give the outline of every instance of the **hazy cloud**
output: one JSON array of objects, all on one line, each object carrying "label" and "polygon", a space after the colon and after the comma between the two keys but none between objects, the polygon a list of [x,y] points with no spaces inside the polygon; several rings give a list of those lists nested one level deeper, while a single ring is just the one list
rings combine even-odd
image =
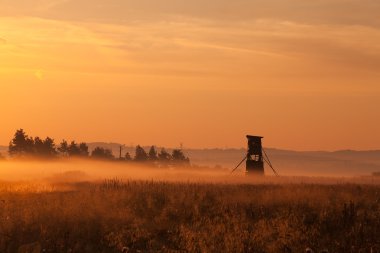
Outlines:
[{"label": "hazy cloud", "polygon": [[[376,74],[380,64],[380,30],[373,27],[342,25],[304,24],[273,19],[265,19],[241,22],[225,25],[205,19],[190,19],[183,17],[173,17],[171,21],[129,23],[125,24],[114,24],[94,22],[72,22],[33,18],[14,19],[10,18],[2,18],[2,24],[7,34],[12,37],[13,45],[24,52],[18,52],[14,59],[24,54],[30,59],[31,54],[39,58],[42,54],[48,56],[49,67],[56,66],[62,69],[89,72],[118,72],[148,74],[164,73],[166,75],[183,73],[187,75],[204,75],[208,73],[213,76],[231,75],[244,77],[278,75],[297,72],[299,76],[308,74],[313,76],[330,75],[337,75],[349,70],[351,74],[367,74],[359,72],[369,72]],[[68,54],[58,57],[50,57],[63,49]],[[21,32],[33,29],[33,34]],[[94,56],[99,60],[93,61]],[[20,59],[18,63],[25,61]]]},{"label": "hazy cloud", "polygon": [[227,22],[262,19],[289,20],[295,22],[313,24],[360,25],[380,27],[380,22],[378,15],[380,11],[380,2],[372,0],[322,0],[316,1],[294,0],[237,0],[233,1],[227,0],[195,0],[191,1],[183,0],[111,0],[107,1],[99,0],[37,0],[33,1],[11,0],[2,0],[0,4],[0,14],[16,14],[33,15],[47,18],[71,20],[86,20],[116,23],[132,21],[150,20],[155,21],[164,19],[170,16],[184,16],[192,18],[203,18]]},{"label": "hazy cloud", "polygon": [[[18,64],[25,64],[22,55],[29,59],[33,56],[36,60],[46,55],[49,68],[72,70],[85,72],[134,73],[147,75],[161,73],[168,75],[172,74],[224,76],[229,75],[245,78],[279,75],[308,75],[316,78],[327,75],[336,76],[348,71],[356,75],[376,74],[380,64],[380,29],[376,27],[377,19],[372,18],[379,5],[373,1],[364,0],[368,5],[360,4],[355,0],[323,0],[312,2],[306,2],[299,0],[284,0],[252,1],[238,0],[233,2],[224,0],[192,1],[165,0],[151,1],[114,0],[110,1],[37,0],[34,4],[16,0],[8,3],[7,8],[19,8],[18,12],[29,11],[28,15],[45,17],[3,18],[3,30],[10,36],[16,49],[11,52],[16,54],[10,59],[18,59]],[[65,56],[50,57],[63,48],[74,60]],[[22,32],[26,30],[33,30],[33,34]],[[353,18],[358,22],[352,22],[347,19]],[[357,8],[355,12],[348,12],[353,8]],[[91,61],[95,56],[99,61]],[[39,61],[38,68],[43,65]],[[35,70],[37,66],[29,66]]]}]

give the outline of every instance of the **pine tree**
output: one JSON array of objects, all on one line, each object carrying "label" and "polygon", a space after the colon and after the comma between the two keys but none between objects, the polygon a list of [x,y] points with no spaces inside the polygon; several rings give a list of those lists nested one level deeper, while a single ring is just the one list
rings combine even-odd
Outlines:
[{"label": "pine tree", "polygon": [[18,157],[24,156],[28,156],[33,155],[34,151],[34,141],[32,137],[28,137],[28,135],[24,132],[23,128],[16,131],[16,132],[13,139],[11,141],[9,145],[9,154],[12,156],[20,156]]},{"label": "pine tree", "polygon": [[135,156],[134,160],[139,162],[143,162],[148,160],[148,156],[145,150],[139,145],[136,148]]},{"label": "pine tree", "polygon": [[99,159],[111,160],[115,159],[115,158],[111,150],[109,149],[104,148],[100,147],[97,147],[92,151],[91,156],[92,158]]},{"label": "pine tree", "polygon": [[170,154],[169,154],[163,147],[158,155],[159,161],[163,162],[167,162],[171,161],[172,158]]},{"label": "pine tree", "polygon": [[190,162],[189,158],[186,157],[181,149],[174,149],[172,152],[172,158],[173,162],[182,164],[186,164],[190,163]]},{"label": "pine tree", "polygon": [[125,155],[125,161],[131,161],[132,159],[132,158],[129,152],[128,151]]},{"label": "pine tree", "polygon": [[80,152],[80,156],[87,157],[89,156],[89,148],[87,144],[83,142],[81,144],[80,142],[79,148]]},{"label": "pine tree", "polygon": [[68,147],[68,150],[67,148],[69,156],[80,156],[80,152],[81,154],[79,147],[76,143],[75,141],[72,141]]},{"label": "pine tree", "polygon": [[68,156],[69,154],[69,146],[66,140],[62,140],[62,143],[61,141],[59,148],[58,146],[58,151],[64,156]]},{"label": "pine tree", "polygon": [[158,160],[157,152],[154,146],[151,146],[150,151],[149,149],[148,157],[150,161],[154,161]]}]

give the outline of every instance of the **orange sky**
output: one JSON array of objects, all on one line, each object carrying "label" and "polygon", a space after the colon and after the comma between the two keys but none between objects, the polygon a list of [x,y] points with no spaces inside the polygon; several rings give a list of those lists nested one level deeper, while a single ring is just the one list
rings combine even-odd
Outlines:
[{"label": "orange sky", "polygon": [[30,135],[51,136],[58,141],[63,138],[81,141],[110,141],[131,144],[154,145],[175,147],[182,143],[187,147],[245,147],[245,133],[265,136],[265,146],[301,150],[380,149],[380,40],[380,2],[371,0],[323,0],[315,1],[293,0],[238,0],[234,1],[220,0],[107,0],[37,0],[33,1],[3,0],[0,4],[0,144],[6,145],[17,128],[24,128]]}]

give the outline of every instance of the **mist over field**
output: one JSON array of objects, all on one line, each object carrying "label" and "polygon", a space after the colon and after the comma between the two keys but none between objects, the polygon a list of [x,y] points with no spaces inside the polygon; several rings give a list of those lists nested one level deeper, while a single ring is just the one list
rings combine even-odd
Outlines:
[{"label": "mist over field", "polygon": [[147,165],[143,165],[136,163],[127,164],[116,162],[103,162],[84,160],[73,160],[71,161],[54,161],[50,162],[42,161],[6,161],[0,162],[0,183],[9,182],[31,184],[39,184],[51,186],[56,185],[88,182],[101,183],[108,180],[117,180],[122,182],[135,181],[168,182],[178,183],[223,184],[296,184],[300,183],[313,184],[343,184],[347,183],[368,184],[376,184],[380,183],[380,177],[370,175],[362,176],[346,175],[335,173],[321,174],[303,173],[303,175],[291,174],[288,170],[288,174],[281,174],[277,178],[267,167],[267,176],[263,177],[257,176],[246,176],[244,167],[241,169],[231,174],[231,170],[223,168],[191,167],[159,168]]},{"label": "mist over field", "polygon": [[[243,176],[245,169],[245,164],[241,165],[239,169],[231,176],[230,172],[246,154],[246,149],[217,148],[213,149],[184,149],[185,154],[189,156],[193,167],[164,169],[160,168],[151,168],[147,165],[142,165],[138,163],[126,163],[100,162],[84,160],[67,160],[22,162],[9,161],[0,165],[0,180],[28,180],[52,178],[75,178],[79,180],[98,180],[106,178],[113,178],[147,180],[193,180],[208,181],[212,180],[227,181],[235,180]],[[380,151],[358,151],[348,150],[331,152],[319,151],[302,152],[267,148],[267,152],[275,168],[281,176],[316,177],[330,177],[339,178],[368,176],[380,171]],[[96,147],[103,147],[111,150],[114,155],[119,153],[120,144],[114,143],[98,143],[88,143],[91,151]],[[133,155],[135,147],[123,147],[122,156],[127,152]],[[6,156],[8,151],[8,147],[0,146],[0,153]],[[267,176],[275,175],[267,165],[264,170]]]},{"label": "mist over field", "polygon": [[[377,236],[380,230],[380,177],[370,175],[378,167],[376,152],[298,152],[267,149],[280,175],[276,177],[266,166],[266,176],[245,175],[245,164],[233,174],[228,166],[236,163],[236,159],[245,153],[245,149],[186,150],[193,164],[181,167],[168,164],[162,167],[146,162],[120,160],[100,161],[90,157],[81,159],[64,157],[47,160],[7,158],[0,163],[0,252],[37,253],[77,253],[206,252],[251,252],[280,253],[303,252],[309,248],[317,252],[380,252],[380,242]],[[362,159],[372,163],[374,167],[364,165]]]},{"label": "mist over field", "polygon": [[68,161],[54,161],[50,162],[42,161],[24,161],[18,162],[14,161],[0,162],[0,180],[9,181],[33,181],[58,182],[71,182],[94,181],[101,181],[105,179],[136,180],[173,181],[183,182],[190,181],[212,181],[225,180],[230,171],[223,170],[207,169],[180,168],[159,168],[152,166],[136,163],[132,163],[128,164],[116,162],[107,162],[83,160],[74,160]]}]

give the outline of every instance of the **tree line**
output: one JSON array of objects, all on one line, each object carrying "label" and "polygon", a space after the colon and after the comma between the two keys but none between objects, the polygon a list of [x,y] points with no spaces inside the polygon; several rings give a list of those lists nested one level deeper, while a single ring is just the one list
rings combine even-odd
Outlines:
[{"label": "tree line", "polygon": [[60,157],[83,158],[89,158],[101,160],[107,160],[114,161],[118,160],[124,161],[149,162],[160,165],[167,165],[174,164],[189,165],[190,161],[188,157],[186,157],[181,149],[174,149],[171,154],[163,148],[158,152],[155,146],[151,146],[147,153],[144,148],[139,145],[136,146],[134,158],[128,151],[123,158],[122,156],[117,158],[113,155],[112,150],[101,147],[95,147],[90,153],[88,145],[84,142],[78,143],[74,141],[68,142],[64,140],[58,145],[56,145],[54,139],[47,137],[44,140],[39,137],[29,137],[23,129],[20,129],[15,132],[13,139],[10,141],[8,151],[10,156],[16,158],[36,158],[51,159]]}]

